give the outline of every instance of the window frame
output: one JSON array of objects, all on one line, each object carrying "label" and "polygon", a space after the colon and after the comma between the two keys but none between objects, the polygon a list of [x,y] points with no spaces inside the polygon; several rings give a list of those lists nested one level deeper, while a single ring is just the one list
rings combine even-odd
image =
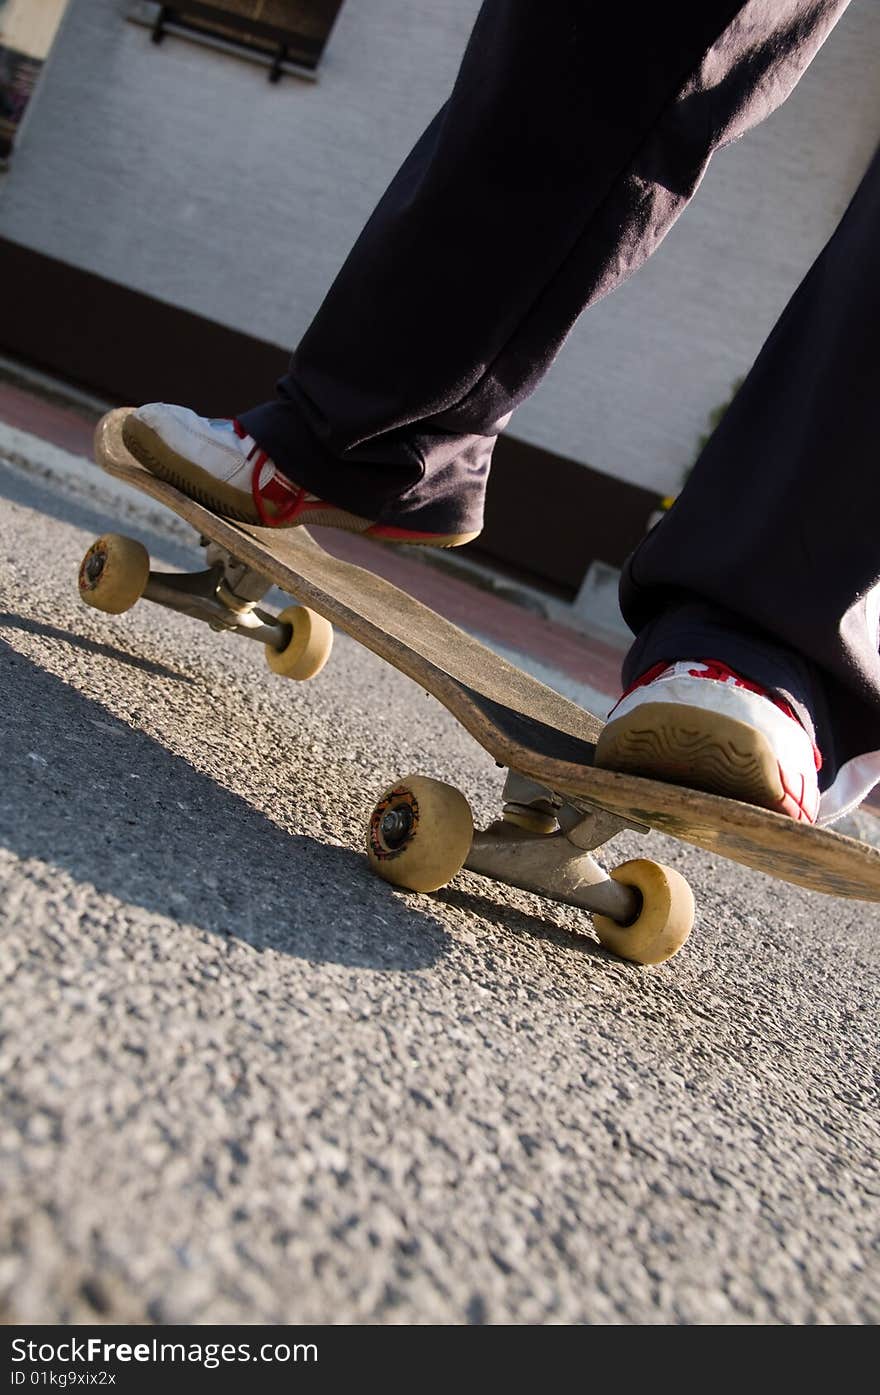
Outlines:
[{"label": "window frame", "polygon": [[[276,84],[285,74],[315,81],[344,0],[325,0],[325,4],[332,9],[324,36],[311,59],[304,54],[310,42],[301,35],[299,53],[290,54],[290,48],[296,48],[297,30],[236,13],[208,0],[170,0],[139,0],[129,12],[128,19],[151,29],[153,41],[158,44],[167,36],[180,38],[257,63],[268,68],[268,80]],[[265,40],[266,46],[246,42],[249,35]],[[239,31],[242,36],[240,42],[220,29]]]}]

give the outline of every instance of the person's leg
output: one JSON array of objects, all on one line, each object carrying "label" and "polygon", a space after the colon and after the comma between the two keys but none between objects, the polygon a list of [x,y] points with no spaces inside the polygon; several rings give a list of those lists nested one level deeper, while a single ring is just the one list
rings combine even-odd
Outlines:
[{"label": "person's leg", "polygon": [[[621,586],[622,610],[637,638],[624,665],[626,685],[659,663],[683,658],[720,659],[744,677],[776,692],[790,703],[822,752],[823,820],[864,794],[880,776],[880,470],[877,465],[877,412],[880,375],[880,156],[878,152],[839,226],[782,315],[750,373],[703,452],[679,499],[628,560]],[[660,696],[657,684],[642,700]]]},{"label": "person's leg", "polygon": [[[431,534],[468,536],[479,530],[492,446],[512,410],[536,388],[581,311],[624,281],[651,254],[694,193],[713,151],[764,117],[785,98],[847,4],[847,0],[710,0],[669,6],[646,0],[624,6],[575,0],[537,7],[526,0],[485,0],[452,95],[393,180],[297,350],[277,401],[238,414],[243,428],[290,480],[358,517]],[[218,448],[236,448],[228,433]]]}]

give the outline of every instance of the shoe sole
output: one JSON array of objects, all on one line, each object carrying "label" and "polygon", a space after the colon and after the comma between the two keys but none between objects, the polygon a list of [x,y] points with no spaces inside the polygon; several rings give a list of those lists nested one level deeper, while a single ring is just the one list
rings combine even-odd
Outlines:
[{"label": "shoe sole", "polygon": [[[122,435],[125,446],[138,462],[153,474],[173,486],[211,511],[233,520],[259,526],[264,525],[254,505],[249,503],[243,491],[225,484],[170,448],[154,430],[132,415],[123,422]],[[370,541],[445,548],[463,545],[477,537],[478,533],[440,535],[407,535],[404,529],[388,529],[390,535],[383,537],[376,522],[330,505],[311,511],[292,523],[277,525],[282,527],[310,526],[329,527],[369,537]]]},{"label": "shoe sole", "polygon": [[681,704],[647,703],[611,722],[603,729],[597,744],[595,762],[598,767],[654,778],[782,812],[786,795],[774,750],[766,737],[750,725],[720,713]]}]

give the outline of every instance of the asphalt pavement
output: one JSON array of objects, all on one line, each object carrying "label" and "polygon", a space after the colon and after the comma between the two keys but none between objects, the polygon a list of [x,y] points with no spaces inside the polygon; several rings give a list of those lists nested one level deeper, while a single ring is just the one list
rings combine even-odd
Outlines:
[{"label": "asphalt pavement", "polygon": [[141,536],[160,565],[192,560],[183,538],[145,515],[120,521],[120,506],[11,469],[0,471],[0,1014],[0,1318],[20,1322],[875,1324],[880,1317],[877,1021],[879,908],[808,893],[660,836],[621,835],[598,856],[608,865],[639,854],[670,862],[694,885],[698,924],[678,958],[650,970],[615,960],[595,942],[586,915],[464,873],[435,896],[402,895],[370,876],[363,854],[364,823],[376,795],[396,776],[415,770],[457,783],[484,821],[496,813],[502,774],[433,699],[342,634],[322,675],[301,686],[271,676],[259,648],[143,603],[119,619],[88,610],[76,598],[76,566],[93,536],[109,528]]}]

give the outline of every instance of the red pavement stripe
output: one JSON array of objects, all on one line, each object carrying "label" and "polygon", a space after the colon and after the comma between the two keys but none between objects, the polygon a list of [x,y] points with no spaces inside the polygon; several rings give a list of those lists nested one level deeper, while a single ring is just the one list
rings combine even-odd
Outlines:
[{"label": "red pavement stripe", "polygon": [[33,435],[74,454],[91,458],[94,427],[98,418],[37,397],[14,385],[0,381],[0,418],[5,424]]}]

